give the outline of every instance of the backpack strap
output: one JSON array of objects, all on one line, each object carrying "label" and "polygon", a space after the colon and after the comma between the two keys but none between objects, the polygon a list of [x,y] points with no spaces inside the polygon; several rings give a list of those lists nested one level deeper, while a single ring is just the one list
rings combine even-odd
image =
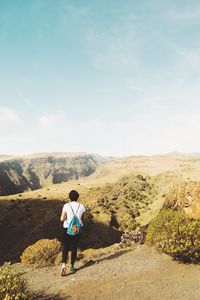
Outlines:
[{"label": "backpack strap", "polygon": [[77,215],[80,205],[80,203],[79,203],[76,213]]},{"label": "backpack strap", "polygon": [[76,213],[74,213],[74,211],[71,205],[69,204],[71,203],[68,203],[71,208],[71,209],[73,213],[73,215],[77,215],[80,205],[80,203],[79,203]]}]

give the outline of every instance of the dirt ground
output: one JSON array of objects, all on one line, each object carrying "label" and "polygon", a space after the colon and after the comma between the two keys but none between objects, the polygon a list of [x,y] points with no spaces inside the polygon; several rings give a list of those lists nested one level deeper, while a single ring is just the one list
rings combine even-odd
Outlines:
[{"label": "dirt ground", "polygon": [[55,267],[39,269],[34,269],[30,267],[26,267],[16,264],[15,267],[27,281],[30,288],[36,295],[35,299],[48,300],[55,299],[94,300],[92,299],[113,300],[168,300],[195,300],[200,299],[200,265],[184,264],[174,261],[168,256],[160,253],[144,245],[142,246],[136,246],[132,250],[123,252],[108,256],[93,262],[89,262],[84,265],[80,263],[77,264],[77,272],[64,277],[60,277],[60,267]]}]

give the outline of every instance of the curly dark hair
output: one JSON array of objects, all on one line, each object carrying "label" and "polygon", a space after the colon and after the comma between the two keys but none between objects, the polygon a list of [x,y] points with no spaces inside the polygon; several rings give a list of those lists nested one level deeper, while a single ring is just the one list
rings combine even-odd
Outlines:
[{"label": "curly dark hair", "polygon": [[69,196],[70,200],[73,201],[77,201],[79,197],[79,193],[75,190],[71,190],[73,191],[70,191]]}]

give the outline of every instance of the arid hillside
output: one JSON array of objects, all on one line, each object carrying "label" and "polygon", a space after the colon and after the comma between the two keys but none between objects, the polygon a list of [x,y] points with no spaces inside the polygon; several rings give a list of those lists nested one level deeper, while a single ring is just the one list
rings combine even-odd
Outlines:
[{"label": "arid hillside", "polygon": [[[0,197],[1,215],[0,219],[1,227],[1,235],[5,237],[1,249],[1,258],[18,260],[23,250],[30,244],[42,238],[56,238],[60,239],[59,232],[59,217],[63,203],[68,201],[68,194],[71,189],[77,189],[80,194],[80,200],[87,208],[90,215],[86,235],[90,231],[90,241],[85,240],[82,248],[93,247],[97,248],[108,245],[118,241],[122,232],[127,229],[132,231],[138,226],[147,224],[158,214],[167,198],[171,190],[175,186],[182,186],[180,182],[184,179],[191,187],[192,198],[197,189],[192,187],[191,179],[196,178],[200,178],[200,156],[194,155],[172,154],[168,155],[145,157],[129,157],[115,160],[102,165],[107,160],[100,157],[95,158],[89,155],[60,158],[45,157],[41,158],[32,158],[28,160],[29,164],[32,159],[38,161],[38,170],[42,172],[40,184],[47,185],[39,189],[13,195]],[[76,162],[82,167],[79,174],[86,175],[88,168],[88,164],[92,164],[97,170],[89,176],[71,180],[67,182],[49,185],[55,179],[52,175],[57,166],[63,169],[63,165],[70,162],[66,160],[69,159],[74,168],[78,168]],[[43,177],[46,171],[45,167],[50,168],[49,177]],[[14,238],[16,247],[12,247],[11,253],[9,243],[13,243]],[[12,225],[8,220],[13,219]],[[9,225],[9,233],[6,232]],[[37,227],[32,225],[37,223]],[[12,164],[12,161],[6,162]],[[170,195],[170,202],[172,198]]]},{"label": "arid hillside", "polygon": [[[183,210],[191,217],[199,218],[200,214],[199,196],[200,192],[199,182],[200,176],[200,155],[186,155],[174,153],[172,154],[147,157],[130,157],[114,160],[103,165],[106,160],[95,162],[95,170],[90,176],[74,178],[66,182],[53,184],[52,172],[49,173],[49,178],[42,177],[41,183],[45,186],[39,189],[23,192],[13,195],[0,197],[0,235],[3,236],[0,252],[0,265],[5,261],[18,262],[24,250],[30,245],[41,239],[56,239],[61,240],[61,229],[62,225],[59,219],[63,204],[68,201],[68,194],[71,189],[76,189],[80,194],[80,201],[87,207],[87,216],[85,220],[85,226],[80,245],[81,253],[89,253],[94,256],[98,253],[105,252],[108,246],[114,247],[116,242],[118,247],[126,232],[130,233],[144,225],[144,230],[155,216],[159,214],[163,206],[175,210]],[[121,252],[114,253],[107,257],[101,258],[96,262],[88,258],[86,265],[82,266],[82,262],[78,263],[80,268],[76,275],[70,275],[69,279],[78,278],[74,276],[83,276],[84,281],[83,292],[91,279],[89,271],[90,263],[95,265],[90,268],[97,274],[101,271],[103,281],[97,299],[111,299],[116,287],[112,286],[113,280],[122,270],[121,263],[126,265],[123,276],[119,275],[119,282],[123,281],[130,282],[125,288],[122,284],[122,293],[117,293],[122,299],[131,299],[132,295],[133,281],[138,278],[138,283],[142,289],[135,288],[136,299],[146,298],[151,299],[168,299],[172,295],[168,287],[168,280],[173,280],[167,273],[160,286],[165,287],[165,293],[158,293],[151,283],[153,273],[155,277],[155,283],[160,277],[160,264],[163,257],[159,252],[155,255],[147,248],[138,248],[138,254],[131,251],[131,257],[123,247]],[[30,284],[31,290],[39,293],[38,299],[42,299],[42,295],[51,294],[54,300],[57,294],[58,299],[66,299],[67,291],[61,290],[62,280],[58,277],[59,267],[36,270],[20,265],[16,265],[27,278],[31,277]],[[95,159],[82,155],[62,158],[56,157],[54,167],[45,155],[41,158],[29,158],[28,161],[37,160],[40,170],[44,172],[49,165],[52,170],[56,165],[62,168],[68,158],[76,169],[76,160],[81,160],[83,170]],[[164,269],[168,268],[174,277],[181,275],[176,270],[180,267],[180,272],[187,273],[187,266],[183,267],[171,261],[165,256],[163,263]],[[178,285],[174,285],[176,292],[176,299],[189,299],[190,292],[185,296],[178,298],[180,294],[179,284],[181,286],[181,280]],[[150,293],[144,292],[146,284],[141,279],[144,275],[149,285]],[[47,279],[43,285],[38,283],[43,272]],[[110,282],[106,277],[107,272],[104,268],[104,263],[109,270]],[[127,270],[131,265],[131,276],[126,276]],[[196,269],[191,268],[191,275],[196,274]],[[96,293],[96,282],[91,290]],[[50,280],[56,280],[57,284],[52,285]],[[149,263],[148,274],[145,266]],[[85,295],[90,300],[90,292]],[[73,294],[78,300],[80,295]],[[34,273],[33,286],[31,281]],[[142,272],[137,273],[140,267]],[[46,276],[46,271],[51,277]],[[198,291],[193,299],[198,296]],[[125,262],[131,258],[131,262]],[[141,264],[137,264],[139,258]]]},{"label": "arid hillside", "polygon": [[90,175],[90,180],[99,181],[97,182],[108,181],[106,182],[115,181],[122,176],[126,176],[131,173],[138,174],[143,174],[147,175],[152,176],[165,173],[172,174],[177,177],[181,179],[192,180],[200,180],[200,154],[192,154],[172,153],[169,154],[162,155],[144,156],[132,156],[113,160],[107,164],[102,166],[98,167],[94,174]]},{"label": "arid hillside", "polygon": [[96,170],[97,166],[106,163],[109,159],[98,155],[90,154],[54,153],[49,154],[44,153],[40,154],[28,156],[24,158],[20,157],[9,160],[5,160],[5,156],[1,156],[2,160],[0,163],[0,195],[7,195],[19,193],[29,190],[33,190],[38,189],[44,186],[65,182],[72,179],[77,179],[81,177],[88,176]]},{"label": "arid hillside", "polygon": [[[86,206],[88,214],[84,221],[85,227],[81,244],[81,248],[85,249],[90,248],[98,248],[107,246],[120,241],[121,234],[125,229],[134,230],[138,224],[136,218],[150,211],[150,207],[153,202],[154,198],[159,197],[161,192],[156,184],[156,180],[138,175],[136,176],[124,177],[114,183],[108,183],[101,186],[87,186],[77,185],[79,191],[81,195],[80,201]],[[58,185],[59,186],[65,185],[65,197],[61,198],[54,191],[43,188],[42,190],[29,192],[22,194],[6,197],[2,197],[0,201],[0,208],[1,212],[0,219],[0,235],[4,237],[1,245],[0,254],[0,260],[7,260],[18,261],[20,256],[27,246],[43,238],[61,238],[61,223],[59,220],[63,204],[68,200],[68,193],[72,187],[72,182]],[[55,198],[48,197],[48,192],[53,193]],[[30,192],[31,194],[39,192],[36,196],[30,198]],[[51,187],[56,189],[57,185]],[[26,195],[26,200],[23,196]]]}]

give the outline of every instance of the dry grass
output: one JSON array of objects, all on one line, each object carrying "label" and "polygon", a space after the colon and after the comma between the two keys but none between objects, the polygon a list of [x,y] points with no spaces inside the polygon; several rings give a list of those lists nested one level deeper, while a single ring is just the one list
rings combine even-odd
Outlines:
[{"label": "dry grass", "polygon": [[21,263],[25,265],[33,265],[36,267],[45,267],[53,265],[55,262],[59,253],[61,247],[61,243],[56,239],[48,240],[50,239],[42,239],[33,244],[26,248],[21,257]]}]

